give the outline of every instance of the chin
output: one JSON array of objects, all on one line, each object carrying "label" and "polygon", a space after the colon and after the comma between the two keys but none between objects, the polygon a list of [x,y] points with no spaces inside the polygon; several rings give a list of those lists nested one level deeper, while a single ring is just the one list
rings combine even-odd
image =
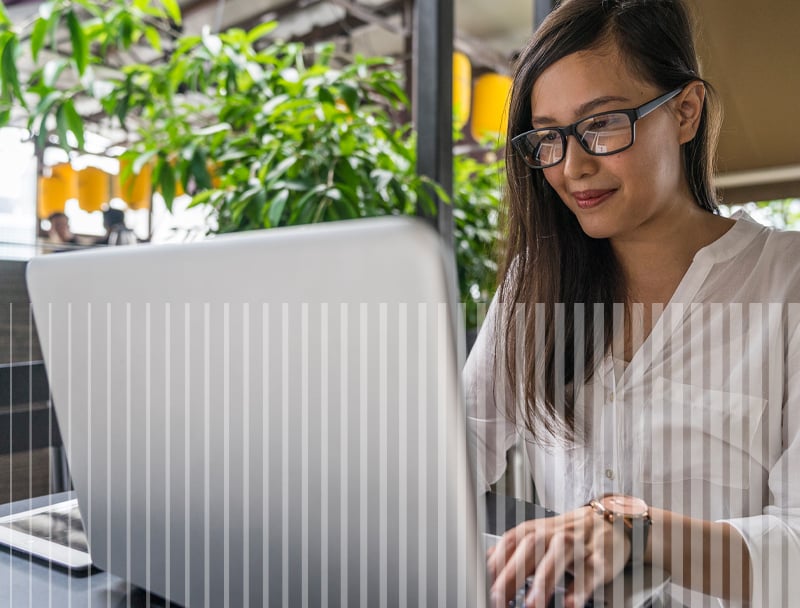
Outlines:
[{"label": "chin", "polygon": [[579,216],[579,223],[584,233],[591,238],[596,239],[605,239],[613,237],[616,233],[615,229],[612,227],[600,222],[582,221]]}]

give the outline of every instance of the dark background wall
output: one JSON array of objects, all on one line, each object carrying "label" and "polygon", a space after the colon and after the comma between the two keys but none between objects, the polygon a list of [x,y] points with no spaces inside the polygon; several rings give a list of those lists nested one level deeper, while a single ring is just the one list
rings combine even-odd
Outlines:
[{"label": "dark background wall", "polygon": [[60,454],[58,431],[49,406],[49,390],[36,331],[31,315],[29,298],[25,281],[26,261],[0,261],[0,504],[50,493],[52,489],[53,472],[57,470]]}]

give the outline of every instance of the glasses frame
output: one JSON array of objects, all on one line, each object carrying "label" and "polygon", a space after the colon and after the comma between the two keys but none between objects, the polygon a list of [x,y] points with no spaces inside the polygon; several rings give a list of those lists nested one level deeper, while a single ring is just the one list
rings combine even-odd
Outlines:
[{"label": "glasses frame", "polygon": [[[617,154],[631,147],[635,142],[635,126],[636,122],[674,98],[683,91],[685,84],[636,108],[605,111],[587,116],[569,125],[561,127],[548,127],[527,131],[512,138],[512,144],[514,148],[521,156],[526,165],[533,169],[543,169],[552,167],[563,161],[566,156],[567,144],[567,138],[570,134],[587,153],[593,156],[608,156]],[[626,114],[630,120],[631,140],[627,146],[610,152],[596,152],[591,150],[577,132],[577,126],[586,121],[610,114]],[[545,165],[532,165],[525,160],[528,146],[527,139],[531,134],[545,131],[554,131],[560,134],[564,153],[558,161]]]}]

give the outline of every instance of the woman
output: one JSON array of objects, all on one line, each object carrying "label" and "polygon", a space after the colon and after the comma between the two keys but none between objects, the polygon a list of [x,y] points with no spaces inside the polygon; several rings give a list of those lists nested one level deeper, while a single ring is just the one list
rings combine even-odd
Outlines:
[{"label": "woman", "polygon": [[500,288],[465,370],[470,424],[477,443],[478,471],[484,490],[504,473],[506,450],[522,435],[540,503],[563,514],[556,518],[526,522],[505,535],[488,557],[493,602],[504,606],[528,576],[527,606],[545,606],[560,581],[570,573],[567,605],[581,606],[597,586],[614,578],[628,564],[646,562],[669,573],[677,600],[689,605],[743,604],[784,607],[799,599],[800,531],[800,411],[800,280],[798,235],[765,229],[743,214],[729,220],[718,215],[712,177],[718,118],[709,84],[701,79],[688,14],[682,0],[567,0],[546,19],[517,63],[509,118],[507,252]]}]

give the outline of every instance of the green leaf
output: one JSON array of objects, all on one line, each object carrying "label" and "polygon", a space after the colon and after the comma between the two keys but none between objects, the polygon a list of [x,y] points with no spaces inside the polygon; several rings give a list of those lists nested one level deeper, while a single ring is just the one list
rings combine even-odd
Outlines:
[{"label": "green leaf", "polygon": [[62,99],[63,93],[60,91],[52,91],[40,100],[35,110],[35,117],[41,118],[46,116],[57,102]]},{"label": "green leaf", "polygon": [[155,28],[151,26],[147,26],[144,31],[144,34],[148,41],[151,47],[158,52],[162,52],[161,38],[159,33]]},{"label": "green leaf", "polygon": [[198,137],[207,137],[218,133],[231,131],[231,125],[226,123],[218,123],[201,129],[196,130],[195,133]]},{"label": "green leaf", "polygon": [[159,163],[161,169],[158,176],[158,182],[160,190],[166,206],[171,211],[176,191],[175,176],[173,170],[168,161],[162,159]]},{"label": "green leaf", "polygon": [[144,167],[155,157],[159,150],[149,150],[141,154],[136,157],[132,164],[132,173],[137,175],[140,174]]},{"label": "green leaf", "polygon": [[46,119],[48,115],[44,114],[38,117],[38,125],[35,130],[37,134],[36,137],[36,148],[40,150],[44,150],[48,141],[48,137],[49,133],[46,126]]},{"label": "green leaf", "polygon": [[265,179],[266,182],[271,182],[284,175],[286,171],[296,163],[296,158],[290,155],[290,157],[283,159],[279,164],[272,168],[270,170]]},{"label": "green leaf", "polygon": [[61,107],[59,111],[63,113],[67,129],[73,133],[77,141],[78,149],[83,149],[85,141],[84,132],[84,126],[83,121],[76,110],[73,102],[71,99],[66,101]]},{"label": "green leaf", "polygon": [[83,74],[86,68],[88,57],[88,44],[82,27],[77,17],[74,12],[70,10],[67,14],[67,20],[72,46],[72,56],[79,74]]},{"label": "green leaf", "polygon": [[265,116],[269,116],[274,113],[277,108],[282,104],[286,102],[290,99],[288,95],[276,95],[268,100],[262,107],[262,111]]},{"label": "green leaf", "polygon": [[252,45],[254,43],[270,33],[277,27],[277,23],[273,21],[269,21],[261,24],[251,29],[247,35],[247,42]]},{"label": "green leaf", "polygon": [[48,60],[43,69],[43,83],[49,88],[54,88],[60,76],[64,69],[69,63],[67,59],[63,58]]},{"label": "green leaf", "polygon": [[184,55],[201,43],[202,39],[199,35],[192,35],[190,36],[184,36],[177,41],[177,45],[173,53],[173,57]]},{"label": "green leaf", "polygon": [[88,12],[92,15],[96,17],[102,17],[103,13],[103,9],[98,6],[98,2],[95,0],[72,0],[76,3],[84,8]]},{"label": "green leaf", "polygon": [[31,50],[34,62],[36,62],[40,51],[43,45],[48,29],[48,23],[46,19],[39,17],[35,23],[31,35],[30,42]]},{"label": "green leaf", "polygon": [[176,0],[161,0],[165,10],[172,21],[177,25],[181,25],[182,21],[180,7]]},{"label": "green leaf", "polygon": [[4,3],[0,0],[0,25],[9,25],[7,26],[13,25],[11,20],[6,10]]},{"label": "green leaf", "polygon": [[203,44],[210,53],[213,58],[219,56],[223,48],[223,44],[221,40],[218,36],[208,33],[204,33],[202,37]]},{"label": "green leaf", "polygon": [[185,58],[180,58],[175,61],[175,56],[173,53],[172,66],[168,73],[167,80],[169,83],[170,91],[173,93],[177,92],[179,88],[184,82],[186,73],[189,67],[189,61]]},{"label": "green leaf", "polygon": [[47,19],[47,35],[49,38],[49,46],[55,49],[56,43],[56,34],[59,28],[60,21],[62,16],[62,9],[56,8],[54,2],[47,2],[39,6],[40,17]]},{"label": "green leaf", "polygon": [[268,218],[271,226],[279,226],[289,195],[289,190],[280,190],[277,194],[269,203],[269,209]]},{"label": "green leaf", "polygon": [[134,26],[133,21],[129,13],[122,13],[119,19],[119,38],[123,49],[128,49],[132,45],[134,36]]},{"label": "green leaf", "polygon": [[349,201],[345,199],[334,201],[333,209],[335,209],[338,216],[342,219],[354,219],[360,217],[357,208]]},{"label": "green leaf", "polygon": [[205,153],[202,149],[198,148],[195,152],[190,163],[190,171],[195,180],[196,185],[198,189],[203,190],[212,189],[211,177],[208,170],[207,163],[207,158]]},{"label": "green leaf", "polygon": [[2,51],[2,57],[0,61],[2,68],[2,97],[6,100],[12,100],[12,91],[17,100],[24,102],[17,71],[16,62],[18,43],[16,36],[12,35],[5,44]]},{"label": "green leaf", "polygon": [[375,169],[370,175],[371,178],[375,180],[375,189],[379,192],[384,192],[396,175],[390,171],[379,169]]},{"label": "green leaf", "polygon": [[4,108],[0,110],[0,127],[6,126],[10,120],[11,112],[10,108]]},{"label": "green leaf", "polygon": [[295,206],[297,211],[302,211],[306,207],[308,203],[312,198],[317,197],[324,192],[327,188],[327,184],[318,184],[313,188],[311,189],[302,196],[297,202]]},{"label": "green leaf", "polygon": [[188,206],[189,208],[197,206],[203,204],[207,203],[213,196],[217,194],[217,191],[211,190],[206,190],[194,195],[191,202]]},{"label": "green leaf", "polygon": [[323,86],[319,88],[318,95],[318,99],[321,103],[326,104],[333,106],[335,105],[335,99],[334,97],[328,88]]},{"label": "green leaf", "polygon": [[56,124],[60,147],[63,149],[68,151],[71,147],[68,142],[68,130],[66,116],[64,110],[64,104],[61,104],[56,111]]},{"label": "green leaf", "polygon": [[342,85],[340,88],[340,93],[342,98],[350,110],[354,112],[358,109],[359,101],[359,94],[358,90],[351,86],[347,85]]}]

